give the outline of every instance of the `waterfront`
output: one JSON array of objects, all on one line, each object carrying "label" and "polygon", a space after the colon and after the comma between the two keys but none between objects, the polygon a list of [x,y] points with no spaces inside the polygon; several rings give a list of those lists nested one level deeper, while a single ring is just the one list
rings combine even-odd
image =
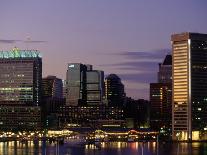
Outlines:
[{"label": "waterfront", "polygon": [[72,146],[66,143],[62,145],[57,145],[57,143],[52,143],[40,141],[38,142],[28,141],[24,143],[17,141],[13,141],[9,142],[0,142],[0,155],[59,155],[96,155],[138,155],[167,155],[165,154],[172,155],[203,155],[207,154],[207,143],[159,143],[158,146],[156,142],[134,142],[130,143],[124,142],[118,142],[102,143],[100,149],[93,145],[88,145],[82,146],[80,145]]}]

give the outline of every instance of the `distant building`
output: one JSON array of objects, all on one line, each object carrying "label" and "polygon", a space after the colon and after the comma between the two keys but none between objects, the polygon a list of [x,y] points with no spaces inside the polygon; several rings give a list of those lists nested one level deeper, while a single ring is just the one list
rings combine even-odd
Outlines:
[{"label": "distant building", "polygon": [[167,128],[167,130],[171,128],[171,123],[172,107],[172,84],[170,83],[151,83],[150,86],[150,96],[151,110],[150,115],[151,113],[151,127],[154,129],[159,130],[162,128]]},{"label": "distant building", "polygon": [[86,72],[86,94],[87,98],[86,96],[87,105],[92,106],[97,106],[101,104],[103,104],[104,87],[104,72],[102,71],[95,70],[91,70]]},{"label": "distant building", "polygon": [[55,76],[48,76],[42,79],[42,106],[43,116],[44,128],[55,128],[58,126],[57,122],[57,114],[59,110],[59,108],[65,104],[65,100],[63,97],[63,85],[62,80],[58,78]]},{"label": "distant building", "polygon": [[63,98],[63,85],[62,80],[58,78],[55,76],[48,76],[42,79],[42,97],[45,98],[51,97],[54,98]]},{"label": "distant building", "polygon": [[127,127],[132,128],[140,129],[141,128],[149,128],[150,126],[150,105],[149,101],[142,99],[135,100],[130,98],[127,98],[126,101],[126,105],[124,107],[125,118],[128,125],[127,126]]},{"label": "distant building", "polygon": [[66,77],[66,104],[72,106],[77,106],[85,102],[86,102],[86,95],[84,89],[85,91],[85,85],[84,81],[86,80],[86,74],[87,68],[85,65],[78,63],[69,63],[68,66]]},{"label": "distant building", "polygon": [[87,65],[82,64],[78,63],[69,63],[68,66],[66,82],[66,105],[73,106],[84,106],[89,105],[89,106],[102,104],[103,97],[104,93],[104,73],[103,71],[95,70],[91,70],[93,69],[92,65],[87,64]]},{"label": "distant building", "polygon": [[170,134],[169,130],[171,129],[171,125],[172,103],[172,56],[167,54],[163,62],[159,64],[158,79],[158,83],[150,83],[150,95],[151,113],[150,111],[151,117],[150,122],[151,128],[155,130],[159,130],[163,129],[164,130]]},{"label": "distant building", "polygon": [[192,33],[188,33],[174,34],[171,37],[173,56],[173,87],[172,124],[172,134],[174,140],[207,140],[207,104],[207,34]]},{"label": "distant building", "polygon": [[42,60],[39,51],[31,50],[20,50],[16,48],[10,51],[0,51],[0,131],[7,131],[38,130],[42,127],[41,118],[41,91],[42,69]]},{"label": "distant building", "polygon": [[108,101],[108,105],[111,106],[120,106],[120,107],[124,105],[126,97],[125,91],[124,89],[124,85],[122,83],[120,78],[115,74],[112,74],[108,75],[105,79],[105,96]]},{"label": "distant building", "polygon": [[19,106],[15,105],[11,106],[3,105],[5,106],[0,106],[0,130],[3,131],[40,131],[42,127],[41,116],[41,108],[38,106]]},{"label": "distant building", "polygon": [[166,55],[165,59],[164,59],[163,63],[160,63],[159,66],[158,79],[158,83],[172,83],[172,55]]},{"label": "distant building", "polygon": [[122,108],[116,107],[110,107],[106,106],[102,105],[104,106],[89,106],[85,107],[81,106],[64,106],[60,108],[59,117],[59,123],[60,127],[66,127],[64,128],[71,127],[78,127],[76,126],[83,127],[90,127],[98,129],[110,127],[125,127],[124,113]]},{"label": "distant building", "polygon": [[1,51],[0,54],[0,104],[8,104],[29,105],[40,105],[41,99],[41,90],[42,68],[42,60],[39,52],[38,51],[30,50],[20,50],[16,48],[11,51]]}]

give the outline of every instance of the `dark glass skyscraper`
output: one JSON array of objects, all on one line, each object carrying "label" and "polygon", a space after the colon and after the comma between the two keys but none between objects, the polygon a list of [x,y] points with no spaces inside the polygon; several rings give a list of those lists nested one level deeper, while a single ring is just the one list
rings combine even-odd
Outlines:
[{"label": "dark glass skyscraper", "polygon": [[150,122],[151,120],[151,128],[155,129],[156,130],[160,130],[161,128],[169,131],[169,128],[171,128],[171,113],[172,107],[171,109],[172,103],[172,83],[150,83],[150,97],[151,111],[150,115],[151,117]]},{"label": "dark glass skyscraper", "polygon": [[104,72],[102,71],[95,70],[91,70],[86,72],[86,89],[87,101],[87,105],[93,106],[97,106],[102,104],[103,102],[102,103],[104,92]]},{"label": "dark glass skyscraper", "polygon": [[58,78],[55,76],[48,76],[42,79],[42,97],[45,98],[51,97],[52,98],[63,98],[63,85],[62,80]]},{"label": "dark glass skyscraper", "polygon": [[93,66],[88,64],[86,65],[78,63],[69,63],[68,66],[66,81],[66,104],[70,106],[83,106],[90,105],[88,106],[98,105],[102,104],[103,95],[104,91],[104,72],[102,71],[96,70],[92,70]]},{"label": "dark glass skyscraper", "polygon": [[172,83],[172,55],[166,55],[165,59],[164,59],[163,63],[160,63],[159,66],[158,79],[158,83]]},{"label": "dark glass skyscraper", "polygon": [[171,125],[172,97],[172,56],[167,54],[163,62],[159,64],[158,79],[158,83],[150,83],[150,95],[151,111],[150,116],[151,114],[151,128],[157,130],[161,130],[161,128],[167,132],[169,132],[170,127],[171,129]]},{"label": "dark glass skyscraper", "polygon": [[85,65],[78,63],[69,63],[68,66],[66,77],[66,105],[75,106],[77,106],[85,101],[86,101],[86,96],[85,91],[83,91],[85,88],[84,82],[86,78],[86,74],[87,68]]},{"label": "dark glass skyscraper", "polygon": [[200,140],[207,139],[207,132],[206,134],[207,126],[207,65],[207,34],[191,33],[182,33],[180,34],[175,34],[171,36],[173,55],[173,101],[172,110],[173,114],[172,125],[173,132],[172,132],[174,140]]},{"label": "dark glass skyscraper", "polygon": [[124,89],[124,85],[122,83],[120,78],[115,74],[112,74],[108,75],[105,79],[105,96],[108,101],[108,105],[111,106],[118,106],[122,107],[124,105],[126,97],[125,91]]},{"label": "dark glass skyscraper", "polygon": [[11,51],[1,51],[0,54],[0,104],[15,104],[38,105],[40,104],[41,96],[41,90],[42,68],[42,60],[39,52],[38,51],[26,50],[20,50],[16,48]]}]

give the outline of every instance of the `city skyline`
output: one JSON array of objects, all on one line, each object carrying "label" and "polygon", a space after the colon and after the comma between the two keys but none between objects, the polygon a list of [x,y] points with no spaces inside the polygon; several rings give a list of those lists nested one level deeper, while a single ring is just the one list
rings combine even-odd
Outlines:
[{"label": "city skyline", "polygon": [[90,1],[64,1],[60,2],[40,1],[37,0],[32,2],[26,2],[20,1],[11,3],[9,2],[2,2],[0,8],[1,27],[0,40],[0,51],[11,50],[15,45],[21,49],[35,49],[40,50],[43,55],[43,77],[50,75],[54,75],[65,80],[66,76],[67,64],[77,62],[94,65],[95,69],[104,70],[106,74],[115,73],[121,78],[125,86],[127,95],[136,98],[149,98],[149,82],[156,82],[157,64],[161,62],[166,54],[171,54],[170,35],[174,33],[187,32],[192,32],[207,33],[205,16],[207,12],[205,8],[207,2],[197,1],[182,1],[165,2],[160,0],[155,2],[147,1],[112,1],[104,1],[100,2]]}]

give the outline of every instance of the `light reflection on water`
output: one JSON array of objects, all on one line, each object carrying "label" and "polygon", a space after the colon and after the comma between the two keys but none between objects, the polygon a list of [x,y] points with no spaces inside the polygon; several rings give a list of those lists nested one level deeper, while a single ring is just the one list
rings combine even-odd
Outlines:
[{"label": "light reflection on water", "polygon": [[118,142],[102,143],[101,145],[101,149],[100,149],[93,145],[78,146],[71,146],[68,144],[61,145],[57,145],[57,143],[41,142],[42,141],[37,142],[29,141],[24,143],[17,141],[12,141],[10,142],[0,142],[0,155],[59,155],[57,154],[64,155],[119,155],[173,155],[203,155],[207,154],[207,143],[160,143],[157,146],[157,142],[145,142],[147,143],[139,142],[128,143],[124,142]]}]

